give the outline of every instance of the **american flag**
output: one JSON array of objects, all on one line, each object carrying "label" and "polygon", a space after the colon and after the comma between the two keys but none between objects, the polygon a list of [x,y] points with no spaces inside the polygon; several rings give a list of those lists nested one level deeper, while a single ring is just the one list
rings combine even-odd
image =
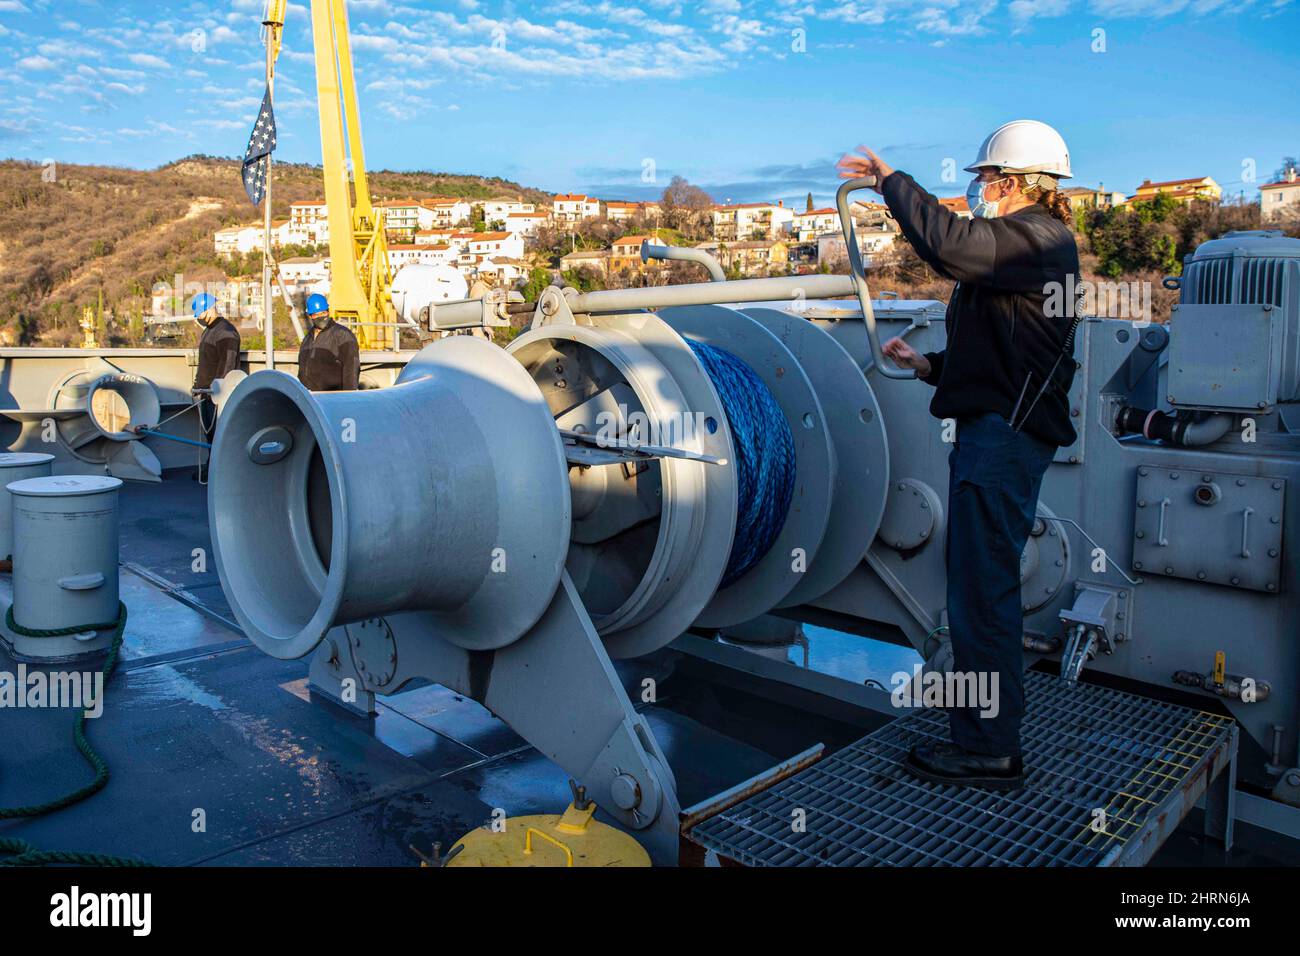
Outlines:
[{"label": "american flag", "polygon": [[242,175],[244,186],[249,199],[255,205],[259,205],[264,199],[271,154],[276,146],[276,128],[272,105],[270,89],[268,87],[261,106],[256,124],[253,128],[243,162]]}]

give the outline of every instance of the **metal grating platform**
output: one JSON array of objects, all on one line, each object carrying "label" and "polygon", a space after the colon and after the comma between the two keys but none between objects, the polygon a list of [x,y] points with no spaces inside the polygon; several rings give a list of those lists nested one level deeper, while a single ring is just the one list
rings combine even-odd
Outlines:
[{"label": "metal grating platform", "polygon": [[[1063,866],[1139,865],[1147,861],[1218,777],[1221,789],[1210,795],[1217,815],[1231,800],[1238,730],[1231,719],[1096,686],[1064,683],[1054,676],[1032,672],[1025,675],[1027,713],[1021,730],[1028,773],[1025,789],[1008,793],[930,784],[912,778],[900,765],[911,746],[927,739],[947,739],[947,717],[940,709],[919,709],[791,777],[690,827],[685,838],[728,859],[752,866],[1030,865]],[[805,830],[796,832],[798,810],[804,812]],[[1218,823],[1230,840],[1229,822]]]}]

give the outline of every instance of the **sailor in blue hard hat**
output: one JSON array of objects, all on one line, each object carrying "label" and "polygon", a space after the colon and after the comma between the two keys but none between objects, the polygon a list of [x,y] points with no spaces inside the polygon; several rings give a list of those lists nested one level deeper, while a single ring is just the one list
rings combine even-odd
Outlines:
[{"label": "sailor in blue hard hat", "polygon": [[238,367],[241,344],[240,334],[234,325],[220,313],[218,297],[203,291],[192,299],[190,306],[194,318],[204,328],[199,341],[196,373],[191,393],[196,398],[201,427],[205,441],[211,442],[215,430],[216,410],[209,394],[213,381],[222,378]]},{"label": "sailor in blue hard hat", "polygon": [[305,309],[310,325],[299,350],[298,379],[312,391],[336,391],[357,389],[359,380],[359,346],[351,330],[333,320],[326,297],[318,292],[307,296]]},{"label": "sailor in blue hard hat", "polygon": [[232,323],[221,314],[218,298],[210,293],[204,292],[196,295],[192,300],[190,306],[194,318],[203,328],[198,347],[198,358],[195,381],[192,389],[194,393],[205,393],[215,379],[221,378],[237,367],[241,343],[239,332]]}]

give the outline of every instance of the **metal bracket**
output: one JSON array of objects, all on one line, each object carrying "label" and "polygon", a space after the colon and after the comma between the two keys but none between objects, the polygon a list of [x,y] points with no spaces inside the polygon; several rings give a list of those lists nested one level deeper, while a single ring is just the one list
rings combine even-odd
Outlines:
[{"label": "metal bracket", "polygon": [[539,296],[531,328],[535,329],[549,325],[574,325],[578,324],[570,305],[566,291],[576,294],[576,290],[564,290],[556,286],[548,286]]},{"label": "metal bracket", "polygon": [[1093,582],[1076,582],[1076,596],[1072,607],[1060,611],[1059,617],[1067,627],[1078,625],[1099,631],[1099,646],[1106,653],[1113,653],[1115,644],[1123,642],[1131,632],[1130,610],[1131,594],[1130,589]]},{"label": "metal bracket", "polygon": [[[516,642],[495,651],[467,651],[441,638],[434,617],[416,611],[386,618],[394,647],[393,676],[380,692],[391,695],[416,678],[434,681],[479,702],[580,783],[605,812],[632,831],[657,863],[675,863],[679,849],[678,805],[674,778],[648,724],[634,709],[567,572],[549,607],[534,627]],[[326,643],[345,629],[333,630],[312,663],[312,683],[316,686],[318,675],[327,676],[336,684],[352,661],[324,672],[320,667]],[[369,627],[361,644],[367,667],[375,652],[386,646],[381,628]]]}]

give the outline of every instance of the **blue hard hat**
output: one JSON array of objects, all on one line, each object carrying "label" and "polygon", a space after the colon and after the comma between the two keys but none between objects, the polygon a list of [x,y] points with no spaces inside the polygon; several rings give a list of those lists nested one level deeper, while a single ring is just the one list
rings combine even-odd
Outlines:
[{"label": "blue hard hat", "polygon": [[215,296],[208,293],[200,293],[194,297],[191,303],[191,309],[195,319],[218,304],[218,300]]},{"label": "blue hard hat", "polygon": [[323,312],[327,312],[329,307],[327,299],[324,295],[317,293],[312,293],[306,300],[305,306],[307,315],[314,315]]}]

